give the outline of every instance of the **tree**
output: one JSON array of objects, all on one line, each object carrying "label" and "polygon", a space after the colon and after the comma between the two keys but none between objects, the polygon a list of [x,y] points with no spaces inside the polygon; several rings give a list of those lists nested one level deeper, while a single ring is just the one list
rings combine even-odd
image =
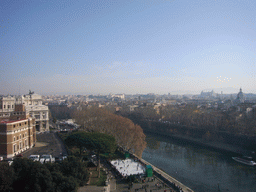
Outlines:
[{"label": "tree", "polygon": [[24,159],[20,158],[16,158],[18,159],[15,159],[12,165],[13,168],[16,175],[16,177],[14,181],[13,186],[14,191],[20,191],[18,190],[22,189],[25,191],[33,191],[37,192],[46,191],[44,192],[52,191],[53,184],[52,181],[52,177],[50,171],[42,164],[38,162],[34,162],[25,158]]},{"label": "tree", "polygon": [[82,154],[82,150],[85,148],[86,144],[86,140],[84,140],[84,132],[77,132],[77,133],[69,135],[65,140],[66,141],[64,141],[67,146],[72,147],[78,147],[80,151],[80,155]]},{"label": "tree", "polygon": [[99,175],[98,175],[100,178],[100,159],[99,154],[103,152],[103,153],[110,152],[108,153],[113,153],[116,149],[116,144],[115,139],[114,137],[103,133],[93,132],[79,132],[72,134],[65,139],[65,143],[69,146],[76,146],[80,148],[80,154],[83,147],[89,150],[94,150],[97,152],[98,160],[98,164],[97,168],[99,172]]},{"label": "tree", "polygon": [[[80,161],[80,159],[73,156],[67,156],[69,157],[64,160],[63,161],[61,165],[61,171],[65,177],[67,177],[71,176],[76,179],[78,184],[81,186],[85,185],[89,178],[89,174],[88,174],[86,165],[85,163]],[[70,178],[67,180],[71,180],[71,178]]]},{"label": "tree", "polygon": [[13,168],[7,163],[1,162],[0,165],[0,191],[4,192],[8,192],[12,190],[13,189],[12,187],[13,181],[15,176]]},{"label": "tree", "polygon": [[74,177],[70,176],[67,177],[65,176],[60,172],[51,172],[52,175],[54,186],[53,188],[55,192],[75,192],[77,189],[78,185],[77,181]]},{"label": "tree", "polygon": [[117,144],[127,150],[131,150],[137,155],[141,157],[143,151],[146,147],[145,135],[141,127],[133,123],[130,119],[114,114],[108,111],[101,108],[93,107],[89,109],[84,109],[80,111],[76,111],[74,114],[74,118],[75,118],[77,123],[80,124],[82,128],[87,131],[98,132],[103,133],[114,136]]}]

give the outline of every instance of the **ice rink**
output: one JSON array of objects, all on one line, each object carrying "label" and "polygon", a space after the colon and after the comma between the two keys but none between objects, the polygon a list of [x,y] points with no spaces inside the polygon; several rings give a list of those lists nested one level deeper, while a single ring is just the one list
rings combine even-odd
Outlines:
[{"label": "ice rink", "polygon": [[135,175],[141,174],[145,174],[145,167],[138,162],[136,162],[132,159],[127,159],[123,160],[115,160],[111,161],[111,163],[119,172],[120,173],[124,176]]}]

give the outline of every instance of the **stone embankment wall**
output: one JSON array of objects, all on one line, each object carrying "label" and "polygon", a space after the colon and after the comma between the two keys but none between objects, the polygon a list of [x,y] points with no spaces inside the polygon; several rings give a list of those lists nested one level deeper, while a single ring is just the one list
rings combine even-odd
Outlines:
[{"label": "stone embankment wall", "polygon": [[185,192],[194,192],[194,191],[180,182],[163,171],[151,164],[143,159],[138,157],[134,154],[131,154],[130,152],[130,156],[139,160],[142,164],[147,165],[151,165],[153,169],[154,175],[156,176],[169,186],[176,190],[176,191]]}]

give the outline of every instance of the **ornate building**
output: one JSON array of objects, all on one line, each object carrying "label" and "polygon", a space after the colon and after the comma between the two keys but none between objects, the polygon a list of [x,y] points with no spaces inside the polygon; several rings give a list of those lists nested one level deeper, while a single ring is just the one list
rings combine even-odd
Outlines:
[{"label": "ornate building", "polygon": [[49,111],[48,106],[43,105],[42,102],[42,96],[29,92],[29,94],[15,97],[16,96],[9,96],[0,98],[0,118],[3,117],[10,117],[12,111],[13,113],[15,104],[21,104],[25,106],[25,111],[30,114],[30,116],[35,118],[36,126],[36,131],[41,132],[45,131],[49,131]]},{"label": "ornate building", "polygon": [[242,88],[240,88],[240,91],[237,95],[237,97],[234,102],[237,104],[240,103],[244,103],[245,101],[245,97],[242,91]]}]

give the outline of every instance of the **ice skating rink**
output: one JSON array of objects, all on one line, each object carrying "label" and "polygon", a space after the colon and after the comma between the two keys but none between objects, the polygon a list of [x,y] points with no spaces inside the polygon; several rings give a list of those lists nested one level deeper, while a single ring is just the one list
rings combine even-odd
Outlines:
[{"label": "ice skating rink", "polygon": [[137,162],[136,162],[132,159],[127,159],[123,160],[115,160],[111,161],[111,163],[119,172],[120,173],[124,176],[134,175],[145,174],[145,168],[141,163]]}]

